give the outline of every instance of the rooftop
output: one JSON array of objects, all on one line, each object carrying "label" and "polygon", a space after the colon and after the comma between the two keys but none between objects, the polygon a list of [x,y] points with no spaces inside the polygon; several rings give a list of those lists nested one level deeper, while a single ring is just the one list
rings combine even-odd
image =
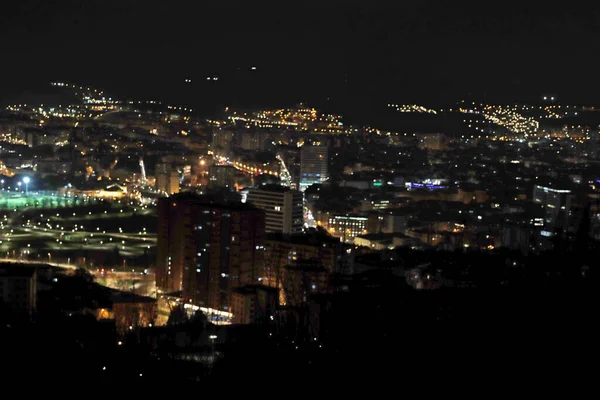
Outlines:
[{"label": "rooftop", "polygon": [[201,195],[191,192],[180,192],[182,193],[174,194],[167,198],[161,198],[159,202],[183,202],[187,204],[194,204],[202,206],[227,209],[232,210],[258,210],[250,204],[237,201],[227,201],[222,195],[214,194]]},{"label": "rooftop", "polygon": [[33,277],[36,271],[36,268],[37,267],[23,264],[3,263],[0,266],[0,277]]},{"label": "rooftop", "polygon": [[393,233],[374,233],[362,235],[358,235],[357,237],[360,238],[373,241],[374,240],[390,240],[394,238],[405,238],[409,237],[400,232],[395,232]]},{"label": "rooftop", "polygon": [[150,297],[138,295],[130,292],[126,292],[118,290],[112,289],[108,289],[107,295],[110,300],[113,304],[126,303],[152,303],[158,301],[155,299]]},{"label": "rooftop", "polygon": [[267,240],[274,241],[286,242],[294,244],[307,245],[330,244],[339,244],[341,240],[332,236],[323,229],[312,229],[305,233],[293,235],[287,235],[280,233],[271,233],[267,234]]},{"label": "rooftop", "polygon": [[250,192],[258,190],[273,192],[287,192],[293,190],[290,188],[285,186],[274,184],[267,184],[259,186],[253,188],[249,188]]}]

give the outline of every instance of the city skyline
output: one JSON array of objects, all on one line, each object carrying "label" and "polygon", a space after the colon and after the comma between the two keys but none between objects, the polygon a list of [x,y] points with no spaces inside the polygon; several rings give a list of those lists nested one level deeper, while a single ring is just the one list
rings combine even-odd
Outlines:
[{"label": "city skyline", "polygon": [[0,80],[0,347],[9,393],[52,395],[56,392],[108,394],[107,399],[154,394],[254,394],[258,386],[267,396],[296,397],[298,386],[319,394],[324,390],[390,389],[399,394],[436,388],[443,392],[535,387],[536,393],[560,381],[574,388],[593,382],[587,361],[596,351],[600,241],[600,79],[596,71],[600,33],[600,5],[460,4],[448,2],[347,1],[256,4],[246,2],[25,0],[4,5],[0,14],[2,69]]}]

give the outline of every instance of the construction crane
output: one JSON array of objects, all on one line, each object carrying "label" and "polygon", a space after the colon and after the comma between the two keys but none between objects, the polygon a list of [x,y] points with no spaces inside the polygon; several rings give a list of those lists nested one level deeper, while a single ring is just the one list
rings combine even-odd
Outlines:
[{"label": "construction crane", "polygon": [[116,166],[118,162],[118,157],[115,157],[115,158],[108,168],[103,171],[103,176],[106,178],[110,178],[110,174],[111,172]]},{"label": "construction crane", "polygon": [[141,174],[142,184],[143,185],[145,186],[147,182],[146,175],[146,173],[143,158],[141,155],[139,158],[139,165],[141,170]]},{"label": "construction crane", "polygon": [[287,186],[292,188],[296,188],[293,182],[292,177],[284,162],[282,158],[278,153],[276,157],[280,164],[281,165],[280,172],[280,178],[283,186]]}]

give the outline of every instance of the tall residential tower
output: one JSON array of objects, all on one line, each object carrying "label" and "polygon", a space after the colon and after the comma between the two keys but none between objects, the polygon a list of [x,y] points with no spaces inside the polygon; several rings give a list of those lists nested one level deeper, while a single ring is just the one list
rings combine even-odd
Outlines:
[{"label": "tall residential tower", "polygon": [[240,286],[260,283],[263,279],[264,271],[264,259],[265,221],[264,212],[249,205],[240,203],[225,203],[209,197],[186,193],[181,193],[170,197],[160,199],[158,206],[158,231],[156,281],[157,289],[164,293],[181,292],[181,297],[187,302],[204,307],[231,312],[231,298],[232,290]]},{"label": "tall residential tower", "polygon": [[314,146],[306,144],[301,149],[301,164],[300,185],[300,190],[303,191],[308,187],[316,183],[320,183],[328,179],[328,148],[325,146]]}]

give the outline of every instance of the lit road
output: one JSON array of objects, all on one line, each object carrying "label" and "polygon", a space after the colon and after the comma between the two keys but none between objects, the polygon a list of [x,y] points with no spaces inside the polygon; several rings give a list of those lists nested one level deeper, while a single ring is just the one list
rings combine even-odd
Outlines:
[{"label": "lit road", "polygon": [[[88,271],[94,276],[94,280],[100,285],[124,291],[132,292],[138,295],[156,297],[155,275],[153,273],[125,272],[119,271],[104,273],[95,269],[95,271]],[[2,262],[32,265],[49,265],[65,269],[75,270],[77,267],[71,264],[42,261],[34,261],[11,258],[2,258]]]},{"label": "lit road", "polygon": [[67,269],[77,269],[77,267],[71,264],[57,263],[53,262],[41,261],[37,261],[25,260],[13,258],[2,258],[1,261],[4,262],[23,264],[34,265],[50,265],[56,267]]}]

